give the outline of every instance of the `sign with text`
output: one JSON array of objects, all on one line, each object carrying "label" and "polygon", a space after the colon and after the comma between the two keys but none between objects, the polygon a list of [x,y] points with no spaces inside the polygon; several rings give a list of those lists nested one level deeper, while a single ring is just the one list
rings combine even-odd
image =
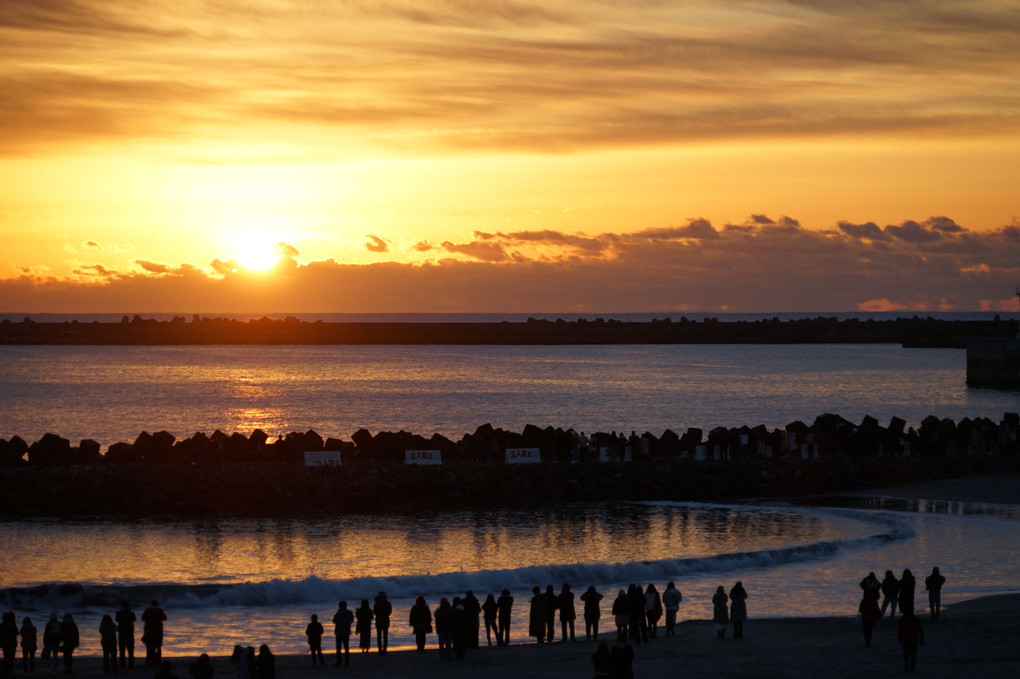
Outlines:
[{"label": "sign with text", "polygon": [[539,448],[507,448],[505,452],[507,464],[528,464],[541,463],[541,452]]},{"label": "sign with text", "polygon": [[341,466],[341,455],[340,451],[306,451],[304,454],[304,462],[305,466],[333,467],[337,467]]},{"label": "sign with text", "polygon": [[442,465],[441,450],[405,450],[405,465]]}]

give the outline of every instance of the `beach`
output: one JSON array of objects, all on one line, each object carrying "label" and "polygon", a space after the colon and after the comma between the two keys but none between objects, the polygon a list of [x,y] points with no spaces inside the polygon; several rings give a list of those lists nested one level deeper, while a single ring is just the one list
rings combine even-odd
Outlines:
[{"label": "beach", "polygon": [[[662,636],[635,647],[634,677],[701,676],[726,677],[828,677],[895,676],[903,673],[902,651],[896,635],[896,624],[887,618],[877,624],[871,648],[866,648],[859,624],[853,616],[756,619],[752,606],[743,639],[716,639],[714,625],[706,619],[684,619],[703,614],[705,608],[688,601],[681,605],[676,637]],[[324,639],[327,665],[313,667],[307,655],[282,655],[277,657],[277,676],[289,679],[314,679],[324,677],[481,677],[488,679],[586,677],[593,675],[591,656],[598,646],[593,640],[539,645],[523,643],[506,647],[469,649],[464,660],[440,661],[433,634],[424,653],[402,650],[386,654],[352,652],[350,667],[334,667],[330,631]],[[925,642],[918,652],[918,675],[947,679],[1020,676],[1020,656],[1015,639],[1020,635],[1020,593],[971,598],[946,605],[939,620],[931,622],[926,612],[927,601],[921,584],[917,602],[925,630]],[[949,479],[881,489],[874,493],[896,498],[1020,504],[1020,484],[1014,475],[998,475]],[[102,677],[102,660],[94,655],[75,659],[76,677]],[[176,677],[186,679],[195,656],[177,656],[167,650]],[[228,657],[213,657],[217,677],[233,676],[233,668]],[[119,674],[126,677],[152,677],[156,670],[138,665]],[[612,645],[616,636],[606,615],[600,640]],[[47,674],[37,663],[37,676]],[[18,662],[17,676],[23,676]]]}]

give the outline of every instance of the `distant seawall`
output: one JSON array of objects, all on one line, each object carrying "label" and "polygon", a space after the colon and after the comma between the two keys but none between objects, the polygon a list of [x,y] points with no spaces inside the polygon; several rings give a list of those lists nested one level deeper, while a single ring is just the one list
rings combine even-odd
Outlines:
[{"label": "distant seawall", "polygon": [[537,345],[654,344],[895,343],[910,347],[966,347],[969,341],[982,338],[1014,337],[1017,326],[1016,320],[966,321],[913,317],[888,320],[839,320],[833,317],[791,320],[721,321],[714,319],[695,320],[666,318],[647,322],[620,321],[611,319],[557,321],[532,319],[522,322],[307,322],[294,318],[241,320],[194,316],[190,321],[181,316],[168,321],[125,316],[121,322],[44,322],[3,320],[0,324],[0,345],[168,345],[247,344]]}]

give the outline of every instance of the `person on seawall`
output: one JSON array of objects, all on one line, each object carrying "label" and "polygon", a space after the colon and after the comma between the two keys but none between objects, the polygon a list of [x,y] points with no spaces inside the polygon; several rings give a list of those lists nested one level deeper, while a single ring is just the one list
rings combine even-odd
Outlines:
[{"label": "person on seawall", "polygon": [[338,608],[332,619],[334,626],[334,630],[336,650],[336,658],[335,665],[349,665],[350,659],[350,646],[351,628],[354,621],[354,613],[348,609],[347,601],[339,601]]},{"label": "person on seawall", "polygon": [[569,584],[564,583],[558,598],[559,615],[561,626],[561,641],[575,641],[574,624],[576,617],[574,605],[574,595],[570,588]]},{"label": "person on seawall", "polygon": [[600,603],[604,596],[596,590],[594,586],[589,586],[587,590],[579,596],[584,603],[584,608],[585,632],[587,640],[598,640],[599,624],[601,616]]},{"label": "person on seawall", "polygon": [[34,675],[35,662],[35,655],[38,649],[38,636],[37,629],[32,622],[31,618],[26,616],[23,621],[20,631],[22,655],[22,666],[26,676],[31,677]]},{"label": "person on seawall", "polygon": [[925,578],[925,586],[928,593],[929,600],[930,620],[934,621],[939,618],[941,610],[941,591],[946,579],[940,572],[939,567],[934,567],[931,574]]},{"label": "person on seawall", "polygon": [[675,627],[680,603],[682,602],[683,598],[682,594],[673,581],[669,581],[662,595],[662,601],[665,611],[665,636],[675,636]]},{"label": "person on seawall", "polygon": [[493,594],[489,593],[481,607],[485,626],[485,632],[488,646],[492,647],[492,637],[494,633],[497,640],[497,645],[501,645],[500,643],[497,620],[498,616],[499,606]]},{"label": "person on seawall", "polygon": [[498,608],[497,621],[498,628],[497,631],[497,645],[505,646],[509,646],[510,631],[514,599],[511,595],[508,589],[503,589],[497,601]]},{"label": "person on seawall", "polygon": [[900,583],[891,570],[887,570],[881,584],[881,588],[883,596],[883,601],[880,613],[883,618],[888,605],[890,612],[890,618],[894,620],[896,611],[900,589]]},{"label": "person on seawall", "polygon": [[370,651],[371,642],[372,622],[374,615],[372,608],[370,607],[368,599],[363,599],[360,606],[354,613],[356,620],[356,625],[355,630],[359,637],[359,647],[362,653],[366,653]]},{"label": "person on seawall", "polygon": [[742,639],[744,624],[747,618],[747,614],[746,601],[748,597],[747,593],[743,586],[741,581],[737,581],[734,586],[730,591],[729,595],[731,603],[730,614],[730,618],[733,623],[734,631],[734,639]]},{"label": "person on seawall", "polygon": [[324,664],[324,659],[322,651],[321,642],[324,631],[322,624],[318,620],[318,616],[312,613],[310,622],[306,627],[305,633],[310,650],[313,667],[318,663]]},{"label": "person on seawall", "polygon": [[105,614],[102,618],[99,627],[100,638],[103,662],[103,674],[108,676],[111,672],[117,675],[118,669],[117,650],[118,652],[117,626],[111,615]]},{"label": "person on seawall", "polygon": [[385,592],[380,592],[375,598],[375,604],[373,608],[376,624],[378,653],[382,655],[386,655],[388,648],[388,632],[390,624],[390,617],[392,613],[392,606]]},{"label": "person on seawall", "polygon": [[150,666],[160,665],[164,630],[164,622],[168,618],[156,599],[152,599],[148,608],[142,614],[141,619],[143,623],[143,636],[142,640],[146,647],[146,664]]},{"label": "person on seawall", "polygon": [[134,667],[134,627],[137,617],[132,610],[128,601],[124,601],[114,617],[118,630],[119,667]]},{"label": "person on seawall", "polygon": [[719,585],[712,599],[713,607],[713,622],[715,623],[717,638],[721,639],[725,638],[725,633],[729,622],[728,597],[722,585]]},{"label": "person on seawall", "polygon": [[416,599],[414,604],[411,608],[409,614],[409,625],[412,629],[415,639],[417,652],[423,652],[425,649],[427,634],[432,632],[432,613],[427,604],[424,596],[419,595]]}]

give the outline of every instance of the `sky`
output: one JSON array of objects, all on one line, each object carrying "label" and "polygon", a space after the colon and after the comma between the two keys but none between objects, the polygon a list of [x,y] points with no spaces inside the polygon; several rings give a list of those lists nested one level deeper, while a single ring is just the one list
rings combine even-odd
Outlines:
[{"label": "sky", "polygon": [[2,0],[0,9],[0,312],[107,313],[556,312],[1017,311],[1020,252],[1020,0],[737,0],[719,1],[505,0]]}]

